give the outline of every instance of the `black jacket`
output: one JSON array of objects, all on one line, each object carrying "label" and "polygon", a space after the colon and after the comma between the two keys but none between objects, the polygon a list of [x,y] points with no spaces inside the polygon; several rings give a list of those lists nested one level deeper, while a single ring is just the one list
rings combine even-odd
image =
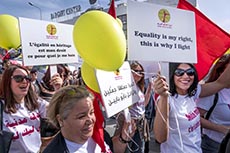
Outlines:
[{"label": "black jacket", "polygon": [[44,150],[43,153],[69,153],[69,151],[66,145],[64,138],[61,133],[60,131],[56,136],[48,145]]},{"label": "black jacket", "polygon": [[[43,153],[69,153],[69,151],[66,145],[64,138],[61,133],[60,131],[55,137],[48,145],[44,150]],[[109,146],[112,152],[113,152],[113,146],[111,138],[107,131],[104,130],[104,140]]]}]

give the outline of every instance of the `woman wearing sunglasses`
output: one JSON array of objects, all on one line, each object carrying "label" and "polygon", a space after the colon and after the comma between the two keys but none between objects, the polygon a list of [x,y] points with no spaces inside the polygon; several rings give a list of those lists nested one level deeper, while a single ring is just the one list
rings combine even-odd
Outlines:
[{"label": "woman wearing sunglasses", "polygon": [[230,85],[225,82],[229,82],[230,78],[228,76],[230,72],[230,66],[216,81],[201,85],[198,85],[198,78],[197,73],[195,68],[192,64],[184,63],[172,63],[169,68],[170,68],[169,78],[170,82],[170,93],[168,87],[164,77],[160,76],[154,81],[154,91],[161,96],[159,98],[157,101],[157,107],[155,119],[154,124],[154,131],[156,140],[161,143],[161,153],[182,153],[186,152],[197,153],[201,153],[201,141],[200,118],[200,114],[197,108],[196,102],[198,98],[210,95],[220,90],[225,87]]},{"label": "woman wearing sunglasses", "polygon": [[46,113],[46,101],[42,101],[41,99],[38,99],[35,93],[32,89],[29,74],[26,68],[16,65],[12,65],[4,71],[0,88],[0,94],[2,101],[4,105],[3,120],[3,129],[14,133],[13,140],[11,144],[9,152],[15,153],[30,152],[38,152],[41,144],[40,129],[40,117],[45,117]]}]

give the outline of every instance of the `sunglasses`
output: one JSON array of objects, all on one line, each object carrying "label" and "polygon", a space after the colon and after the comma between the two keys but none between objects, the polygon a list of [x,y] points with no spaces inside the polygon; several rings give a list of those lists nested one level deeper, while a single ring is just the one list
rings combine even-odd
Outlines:
[{"label": "sunglasses", "polygon": [[134,69],[130,70],[135,73],[143,75],[143,73],[144,75],[143,70],[132,70]]},{"label": "sunglasses", "polygon": [[31,77],[29,76],[17,75],[11,76],[12,80],[13,79],[18,83],[24,82],[23,81],[24,79],[29,82],[31,81]]},{"label": "sunglasses", "polygon": [[195,70],[192,68],[190,68],[186,70],[180,69],[176,69],[174,73],[176,76],[183,76],[185,73],[189,76],[194,76],[195,74]]}]

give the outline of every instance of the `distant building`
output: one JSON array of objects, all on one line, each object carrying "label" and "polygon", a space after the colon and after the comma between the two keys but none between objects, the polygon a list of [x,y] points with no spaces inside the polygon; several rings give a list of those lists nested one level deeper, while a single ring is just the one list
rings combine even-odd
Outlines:
[{"label": "distant building", "polygon": [[[77,6],[70,8],[65,9],[58,12],[63,12],[67,10],[69,10],[74,8],[75,12],[72,13],[71,16],[64,15],[59,18],[56,18],[56,20],[52,20],[58,22],[58,19],[60,23],[64,23],[74,25],[78,17],[86,11],[91,10],[97,9],[98,10],[102,10],[106,12],[108,12],[109,6],[109,4],[107,8],[102,8],[101,6],[97,5],[92,5],[92,7],[87,10],[83,11],[81,11],[81,7],[79,5],[78,8]],[[127,36],[127,20],[126,9],[127,5],[125,2],[117,0],[115,0],[116,14],[118,18],[122,21],[123,25],[123,30],[126,36]],[[146,2],[154,3],[156,4],[169,6],[176,7],[178,3],[178,0],[146,0]],[[188,0],[193,6],[197,6],[197,0]],[[78,9],[76,9],[77,7]],[[60,20],[61,19],[63,20]]]}]

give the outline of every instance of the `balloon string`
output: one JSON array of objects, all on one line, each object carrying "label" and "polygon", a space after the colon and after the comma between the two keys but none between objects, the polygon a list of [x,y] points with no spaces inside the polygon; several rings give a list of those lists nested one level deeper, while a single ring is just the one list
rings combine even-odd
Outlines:
[{"label": "balloon string", "polygon": [[[180,129],[180,126],[178,121],[178,117],[174,106],[174,110],[175,110],[174,116],[176,121],[176,125],[177,125],[175,129],[172,129],[174,128],[170,127],[169,122],[167,122],[162,113],[159,107],[158,108],[157,100],[155,95],[156,95],[154,91],[152,92],[154,93],[153,97],[155,104],[156,107],[158,112],[159,112],[160,115],[163,121],[167,126],[169,129],[169,130],[177,130],[178,132],[180,142],[181,150],[183,150],[183,144],[182,137]],[[161,75],[161,62],[158,62],[159,72]],[[170,96],[170,93],[169,94]]]}]

